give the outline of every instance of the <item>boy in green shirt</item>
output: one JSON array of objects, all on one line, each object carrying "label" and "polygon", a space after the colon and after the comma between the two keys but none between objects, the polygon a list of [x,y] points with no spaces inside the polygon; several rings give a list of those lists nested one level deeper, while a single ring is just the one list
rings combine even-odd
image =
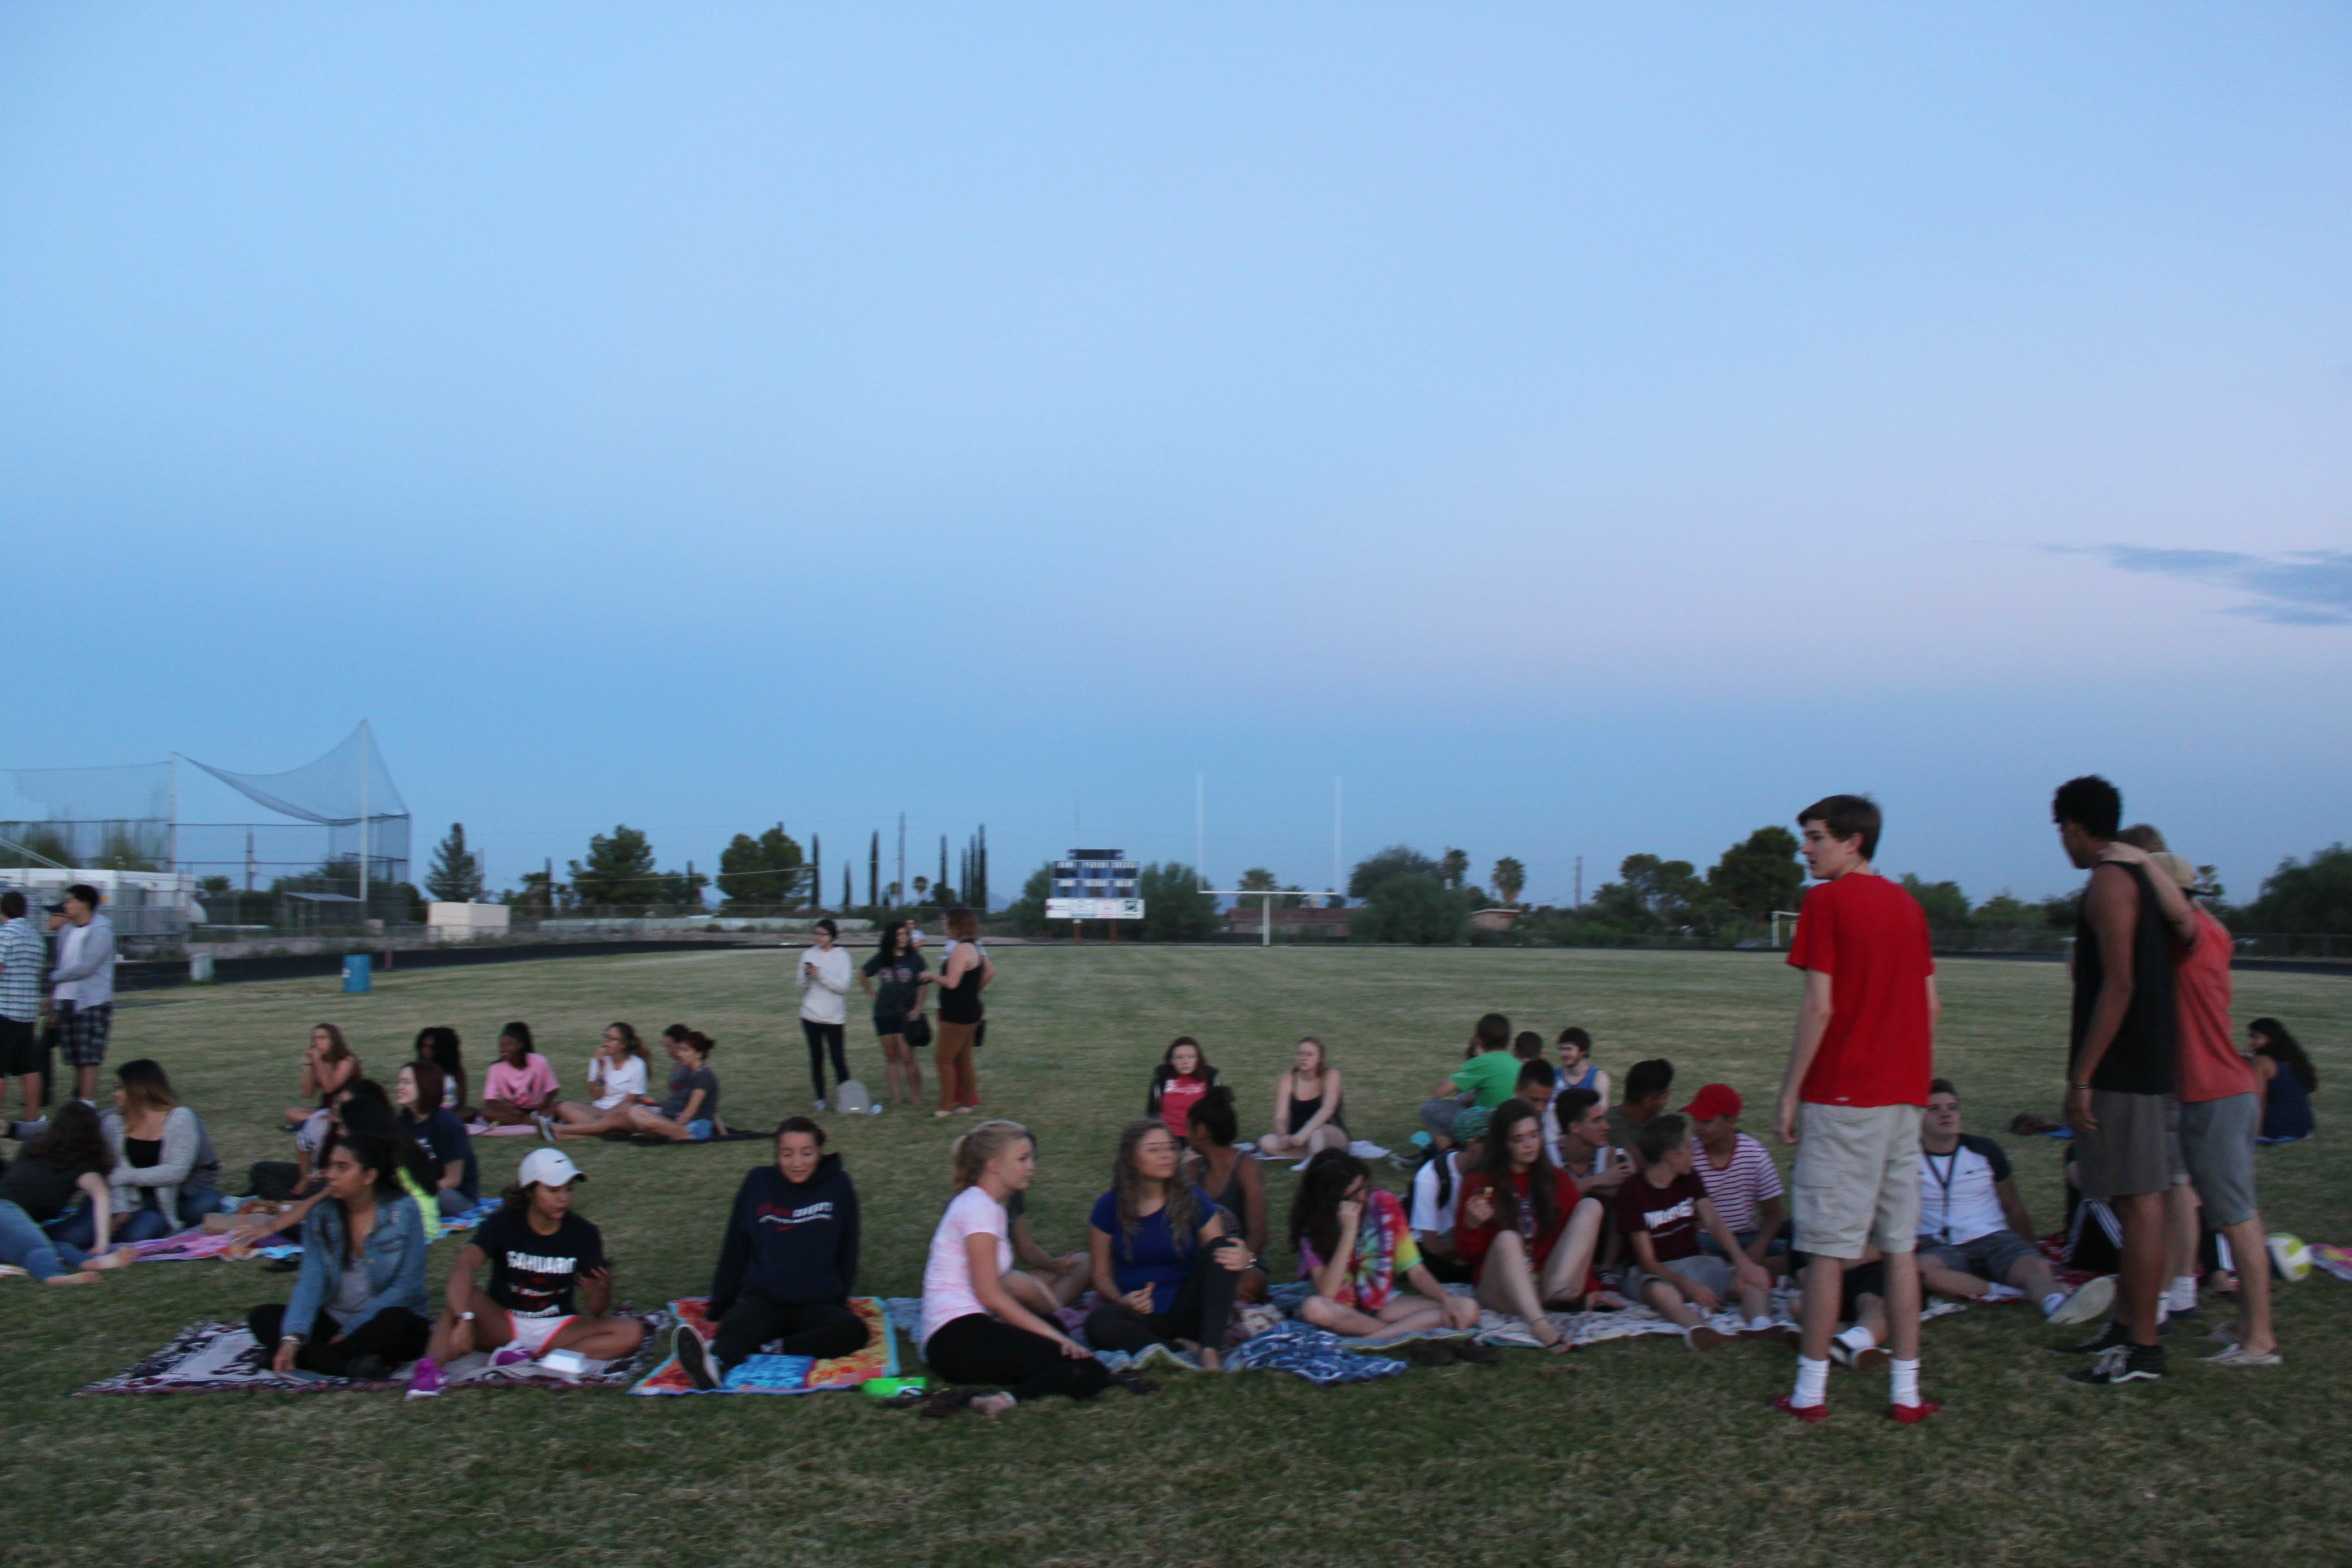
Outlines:
[{"label": "boy in green shirt", "polygon": [[1458,1070],[1434,1089],[1432,1097],[1421,1106],[1421,1120],[1440,1148],[1454,1142],[1454,1122],[1462,1110],[1473,1105],[1490,1112],[1511,1097],[1522,1063],[1509,1049],[1512,1036],[1507,1016],[1491,1012],[1479,1018],[1471,1044],[1473,1053]]}]

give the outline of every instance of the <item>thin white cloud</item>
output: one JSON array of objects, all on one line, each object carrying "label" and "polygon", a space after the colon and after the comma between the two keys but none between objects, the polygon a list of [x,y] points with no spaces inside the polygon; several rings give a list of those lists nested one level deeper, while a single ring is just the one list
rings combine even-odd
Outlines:
[{"label": "thin white cloud", "polygon": [[2233,589],[2252,595],[2249,601],[2228,606],[2227,613],[2281,625],[2352,626],[2352,552],[2319,550],[2263,555],[2240,552],[2111,544],[2085,547],[2054,546],[2060,553],[2092,555],[2123,571],[2179,577]]}]

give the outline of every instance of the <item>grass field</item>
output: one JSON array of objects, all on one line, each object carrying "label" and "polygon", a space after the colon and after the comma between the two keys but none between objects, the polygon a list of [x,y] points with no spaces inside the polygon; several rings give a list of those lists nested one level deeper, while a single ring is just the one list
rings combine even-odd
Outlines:
[{"label": "grass field", "polygon": [[[155,1349],[183,1324],[285,1296],[292,1277],[214,1262],[150,1265],[78,1292],[0,1284],[0,1451],[7,1453],[6,1562],[677,1563],[1359,1563],[1444,1558],[1775,1564],[1843,1559],[1994,1563],[2344,1560],[2352,1500],[2343,1483],[2352,1289],[2319,1275],[2281,1294],[2282,1371],[2223,1373],[2192,1365],[2205,1346],[2178,1342],[2165,1384],[2100,1393],[2069,1386],[2030,1307],[1977,1310],[1927,1326],[1924,1377],[1946,1413],[1916,1430],[1882,1420],[1883,1381],[1835,1373],[1830,1424],[1801,1429],[1765,1408],[1791,1373],[1787,1349],[1740,1344],[1703,1358],[1657,1338],[1323,1391],[1278,1376],[1167,1376],[1157,1397],[1023,1406],[1000,1421],[927,1422],[850,1397],[694,1400],[465,1392],[418,1405],[394,1397],[242,1395],[76,1401],[70,1391]],[[1771,955],[1135,948],[1002,950],[981,1083],[988,1110],[1026,1120],[1042,1140],[1032,1219],[1047,1246],[1078,1246],[1120,1126],[1140,1111],[1149,1068],[1173,1033],[1198,1035],[1259,1124],[1292,1039],[1310,1030],[1330,1041],[1356,1134],[1395,1146],[1482,1009],[1545,1032],[1584,1023],[1613,1073],[1648,1054],[1672,1058],[1680,1091],[1719,1077],[1749,1097],[1749,1128],[1763,1135],[1798,987]],[[157,1056],[209,1123],[235,1181],[252,1159],[291,1157],[275,1115],[291,1098],[307,1026],[333,1019],[384,1078],[424,1023],[458,1026],[477,1082],[501,1020],[527,1018],[571,1091],[603,1023],[690,1023],[715,1036],[729,1119],[753,1126],[808,1107],[804,1060],[784,958],[770,949],[396,972],[360,999],[313,980],[125,998],[114,1054]],[[2056,1111],[2067,979],[2055,964],[1949,963],[1940,1069],[1959,1080],[1971,1126],[2009,1147],[2038,1225],[2058,1215],[2057,1145],[2000,1132],[2016,1110]],[[706,1291],[727,1201],[761,1144],[653,1149],[573,1143],[627,1303]],[[947,1127],[898,1114],[829,1126],[864,1196],[866,1290],[911,1295],[946,1188]],[[2352,1237],[2352,1157],[2326,1138],[2260,1156],[2266,1218],[2315,1240]],[[2286,1018],[2335,1081],[2352,1024],[2352,983],[2254,972],[2238,976],[2238,1015]],[[533,1140],[481,1140],[485,1189],[501,1186]],[[879,1051],[853,1022],[852,1069],[879,1084]],[[1278,1217],[1293,1178],[1268,1167]],[[434,1247],[435,1291],[457,1249]]]}]

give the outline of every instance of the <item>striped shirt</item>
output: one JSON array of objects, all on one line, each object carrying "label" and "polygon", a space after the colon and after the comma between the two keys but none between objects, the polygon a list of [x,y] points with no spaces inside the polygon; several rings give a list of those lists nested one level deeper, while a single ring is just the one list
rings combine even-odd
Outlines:
[{"label": "striped shirt", "polygon": [[0,1017],[25,1023],[38,1018],[44,951],[43,937],[28,917],[17,917],[0,923]]},{"label": "striped shirt", "polygon": [[1703,1147],[1694,1139],[1691,1144],[1693,1166],[1724,1225],[1734,1233],[1755,1229],[1757,1206],[1783,1196],[1783,1186],[1772,1159],[1762,1143],[1746,1133],[1736,1133],[1733,1156],[1727,1166],[1718,1170]]}]

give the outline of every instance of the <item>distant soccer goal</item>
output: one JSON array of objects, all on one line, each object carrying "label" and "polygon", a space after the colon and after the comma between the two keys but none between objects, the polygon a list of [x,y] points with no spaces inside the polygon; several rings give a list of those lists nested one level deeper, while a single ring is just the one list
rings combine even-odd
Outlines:
[{"label": "distant soccer goal", "polygon": [[1784,948],[1787,944],[1787,933],[1793,931],[1799,918],[1798,911],[1771,911],[1771,943],[1774,948]]}]

